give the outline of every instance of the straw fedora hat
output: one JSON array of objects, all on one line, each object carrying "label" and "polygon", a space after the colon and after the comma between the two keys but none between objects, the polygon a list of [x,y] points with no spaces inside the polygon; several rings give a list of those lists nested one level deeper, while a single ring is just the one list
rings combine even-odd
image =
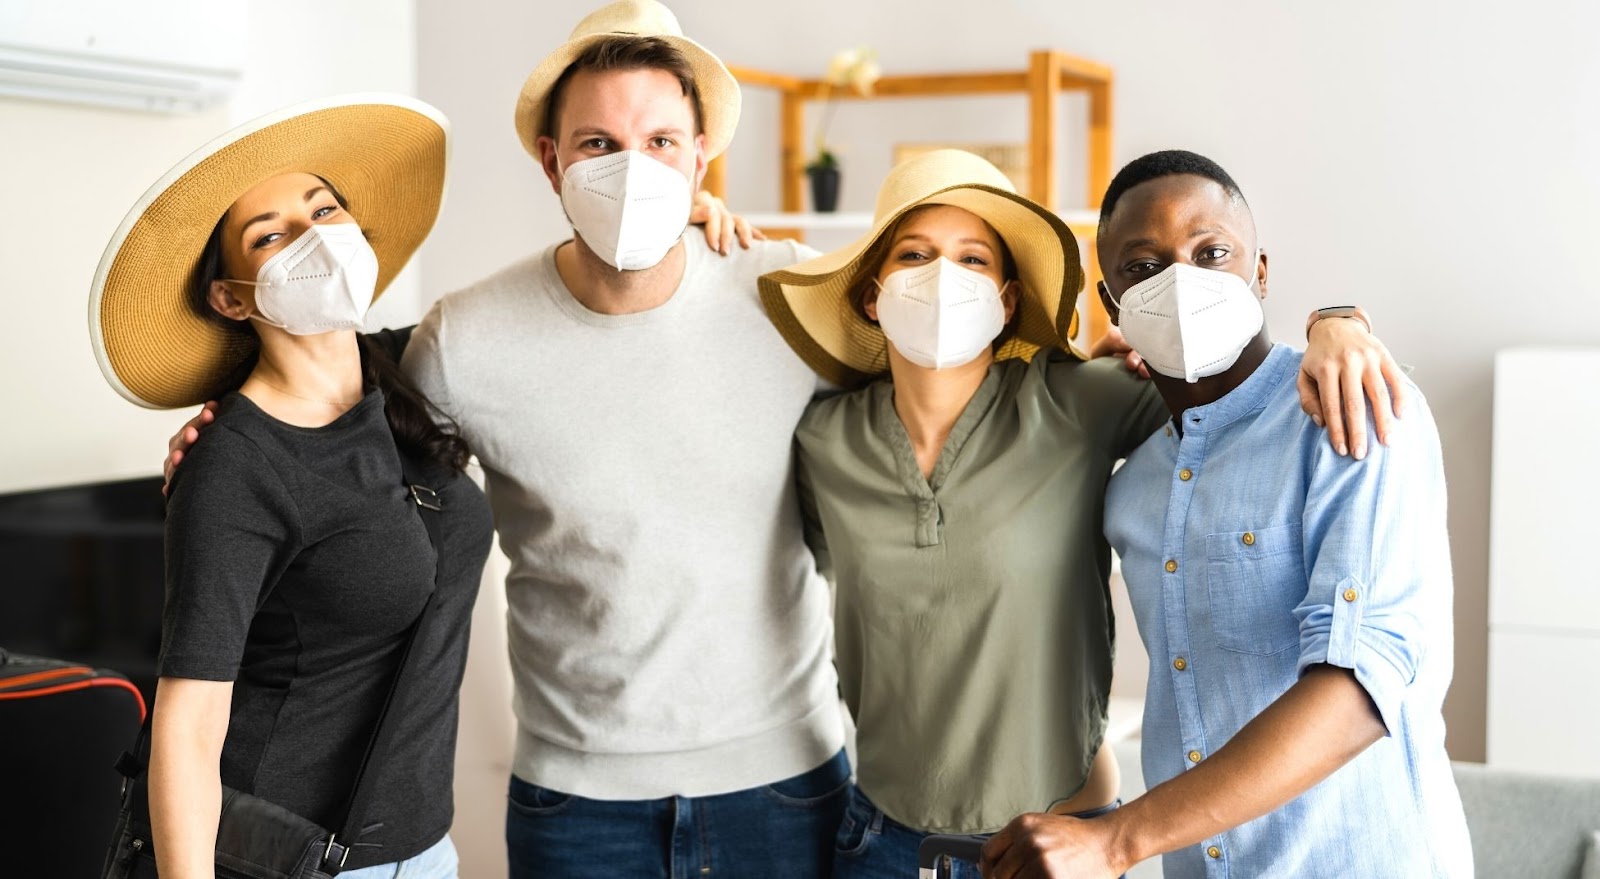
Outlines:
[{"label": "straw fedora hat", "polygon": [[694,73],[701,105],[707,161],[721,154],[732,140],[741,111],[741,94],[737,81],[718,57],[685,36],[673,12],[655,0],[617,0],[586,16],[575,28],[567,41],[546,58],[528,75],[516,104],[515,127],[526,151],[538,159],[537,137],[550,133],[543,130],[551,90],[564,71],[588,48],[608,38],[619,36],[655,36],[682,51]]},{"label": "straw fedora hat", "polygon": [[988,161],[962,150],[944,149],[922,154],[895,167],[880,188],[871,231],[847,246],[786,269],[762,275],[757,283],[769,318],[799,356],[820,375],[842,387],[856,387],[888,370],[887,341],[881,329],[856,312],[850,300],[851,290],[879,266],[863,264],[878,252],[877,244],[908,211],[923,205],[952,205],[972,212],[994,228],[1011,252],[1022,286],[1011,336],[997,349],[996,359],[1029,358],[1042,347],[1055,347],[1077,354],[1068,341],[1075,331],[1075,304],[1084,282],[1077,242],[1065,222],[1049,210],[1017,194],[1009,179]]},{"label": "straw fedora hat", "polygon": [[220,218],[238,197],[261,181],[285,172],[307,172],[324,178],[347,200],[379,260],[375,302],[431,231],[443,197],[448,153],[448,122],[437,109],[407,96],[363,93],[295,105],[248,122],[212,140],[171,169],[136,202],[110,240],[94,276],[88,310],[91,340],[102,372],[113,388],[127,400],[148,408],[174,408],[197,404],[254,349],[254,341],[194,312],[188,296],[203,250]]}]

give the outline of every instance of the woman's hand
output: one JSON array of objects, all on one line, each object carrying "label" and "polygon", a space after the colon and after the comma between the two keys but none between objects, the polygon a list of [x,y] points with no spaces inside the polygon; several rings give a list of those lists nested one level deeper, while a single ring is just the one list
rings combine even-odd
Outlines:
[{"label": "woman's hand", "polygon": [[1297,381],[1303,410],[1320,426],[1326,427],[1330,444],[1341,455],[1352,454],[1362,460],[1367,453],[1367,403],[1370,399],[1377,439],[1387,445],[1396,419],[1403,415],[1409,392],[1402,371],[1385,346],[1359,320],[1343,317],[1322,319],[1312,325]]},{"label": "woman's hand", "polygon": [[742,247],[748,249],[752,241],[766,238],[759,230],[752,228],[747,220],[733,214],[724,201],[701,189],[695,194],[689,222],[694,225],[704,225],[704,232],[708,245],[719,253],[726,255],[731,252],[733,242],[736,237]]},{"label": "woman's hand", "polygon": [[1121,333],[1119,328],[1113,325],[1109,327],[1105,335],[1092,344],[1088,353],[1090,359],[1105,357],[1119,357],[1123,359],[1128,369],[1146,380],[1150,378],[1149,370],[1142,357],[1132,350]]}]

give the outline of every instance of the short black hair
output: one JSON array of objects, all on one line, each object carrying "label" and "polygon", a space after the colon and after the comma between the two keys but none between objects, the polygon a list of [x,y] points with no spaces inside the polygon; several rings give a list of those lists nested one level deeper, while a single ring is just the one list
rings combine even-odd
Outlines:
[{"label": "short black hair", "polygon": [[1099,234],[1103,237],[1116,205],[1127,191],[1140,184],[1162,177],[1187,174],[1206,178],[1222,186],[1231,197],[1248,206],[1241,189],[1228,172],[1211,159],[1186,150],[1164,150],[1145,155],[1129,163],[1121,169],[1111,182],[1103,198],[1099,219]]}]

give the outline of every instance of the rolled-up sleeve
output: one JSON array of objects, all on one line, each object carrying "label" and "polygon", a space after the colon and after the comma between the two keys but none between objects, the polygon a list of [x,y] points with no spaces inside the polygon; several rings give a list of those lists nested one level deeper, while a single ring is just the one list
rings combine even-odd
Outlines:
[{"label": "rolled-up sleeve", "polygon": [[1389,446],[1374,443],[1365,461],[1336,456],[1323,440],[1312,464],[1303,530],[1308,574],[1308,593],[1296,610],[1300,635],[1299,672],[1321,663],[1351,670],[1369,695],[1391,736],[1400,730],[1407,691],[1436,632],[1451,625],[1452,578],[1446,527],[1446,492],[1438,434],[1428,407],[1419,399]]}]

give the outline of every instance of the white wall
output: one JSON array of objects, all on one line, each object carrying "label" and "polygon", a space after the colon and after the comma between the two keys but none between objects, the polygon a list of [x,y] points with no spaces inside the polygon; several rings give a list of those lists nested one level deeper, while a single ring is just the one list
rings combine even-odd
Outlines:
[{"label": "white wall", "polygon": [[[1047,45],[1105,62],[1117,70],[1117,162],[1157,148],[1184,147],[1212,156],[1235,174],[1255,207],[1273,268],[1272,329],[1280,340],[1299,343],[1304,314],[1317,305],[1360,302],[1375,314],[1379,331],[1427,393],[1445,439],[1457,589],[1457,673],[1447,709],[1452,753],[1470,759],[1484,756],[1486,563],[1491,352],[1502,345],[1538,342],[1595,343],[1600,309],[1590,255],[1599,236],[1600,152],[1599,8],[1574,0],[1516,4],[1435,0],[1323,4],[1228,0],[1202,8],[1157,0],[1095,4],[1029,0],[925,0],[916,4],[821,0],[798,5],[740,0],[680,0],[672,4],[689,34],[733,62],[816,76],[836,48],[865,44],[877,48],[886,72],[1022,68],[1027,50]],[[427,0],[419,5],[419,94],[452,116],[459,136],[451,201],[425,254],[424,297],[464,284],[567,234],[554,195],[515,139],[509,119],[520,82],[536,61],[562,41],[583,13],[581,4]],[[966,99],[946,102],[881,102],[840,109],[830,138],[845,149],[844,209],[868,209],[894,142],[924,140],[1016,141],[1023,136],[1026,117],[1020,99]],[[730,169],[732,199],[745,210],[776,209],[776,100],[751,89]],[[1063,155],[1067,203],[1082,201],[1081,156]]]},{"label": "white wall", "polygon": [[[100,375],[88,341],[86,307],[91,279],[105,244],[137,197],[179,159],[236,123],[296,101],[351,91],[415,91],[415,15],[410,0],[286,0],[271,4],[224,0],[237,6],[220,33],[193,25],[179,2],[147,3],[145,12],[197,41],[221,40],[237,47],[244,80],[231,104],[197,116],[166,116],[0,98],[0,263],[0,297],[11,336],[0,348],[0,390],[5,428],[0,434],[0,492],[158,473],[167,439],[191,413],[142,411],[115,394]],[[375,322],[411,323],[421,309],[415,268],[405,271],[374,311]],[[74,15],[78,4],[56,3],[36,8],[41,14]]]}]

